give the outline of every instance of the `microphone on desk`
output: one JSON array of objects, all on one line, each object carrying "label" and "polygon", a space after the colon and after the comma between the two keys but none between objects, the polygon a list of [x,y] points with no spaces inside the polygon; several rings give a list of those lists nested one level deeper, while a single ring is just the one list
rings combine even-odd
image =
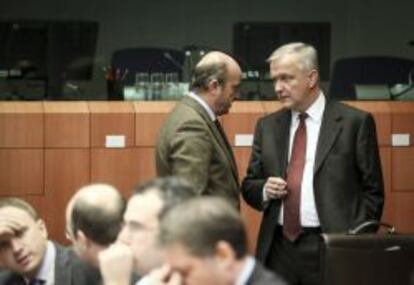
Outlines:
[{"label": "microphone on desk", "polygon": [[413,68],[409,71],[408,76],[408,84],[396,84],[390,88],[391,99],[393,100],[396,99],[401,96],[408,93],[409,92],[414,89],[414,68]]},{"label": "microphone on desk", "polygon": [[168,52],[164,52],[163,54],[164,58],[165,58],[169,61],[181,71],[183,71],[183,65],[179,62]]},{"label": "microphone on desk", "polygon": [[185,51],[185,60],[183,64],[182,64],[178,61],[168,52],[163,52],[163,56],[175,66],[178,67],[181,72],[182,76],[182,80],[185,82],[191,82],[192,72],[193,66],[192,55],[191,51]]}]

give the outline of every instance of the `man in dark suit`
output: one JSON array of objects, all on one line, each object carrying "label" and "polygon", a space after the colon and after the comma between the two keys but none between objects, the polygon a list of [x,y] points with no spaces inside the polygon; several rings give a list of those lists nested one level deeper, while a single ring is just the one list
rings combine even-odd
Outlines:
[{"label": "man in dark suit", "polygon": [[91,271],[81,262],[70,249],[66,248],[47,240],[47,231],[44,222],[39,218],[37,213],[31,205],[21,199],[15,198],[5,198],[0,201],[0,269],[0,284],[5,285],[24,285],[41,284],[48,285],[52,284],[67,285],[87,285],[98,284],[95,278],[97,272]]},{"label": "man in dark suit", "polygon": [[224,197],[232,203],[235,207],[239,207],[239,185],[237,168],[230,145],[217,118],[229,112],[232,103],[238,94],[238,88],[241,78],[241,69],[235,60],[226,54],[219,52],[210,52],[202,58],[196,67],[193,75],[192,90],[175,108],[169,116],[161,129],[156,148],[156,165],[158,177],[172,175],[184,177],[193,184],[199,195],[216,195]]},{"label": "man in dark suit", "polygon": [[383,207],[383,181],[374,119],[371,114],[337,102],[327,101],[319,86],[319,76],[316,50],[311,46],[300,42],[285,45],[274,51],[269,58],[270,74],[275,90],[282,105],[282,109],[259,120],[257,124],[251,158],[247,173],[242,185],[242,193],[244,198],[251,206],[264,212],[257,245],[257,257],[268,267],[281,274],[292,284],[319,284],[320,278],[319,250],[321,245],[320,233],[344,232],[368,220],[380,220]]},{"label": "man in dark suit", "polygon": [[171,209],[161,220],[159,237],[160,243],[165,249],[166,261],[169,266],[164,271],[164,280],[167,284],[208,285],[212,284],[219,285],[245,284],[250,285],[282,285],[286,284],[280,277],[267,270],[252,257],[247,254],[247,239],[244,224],[238,212],[231,205],[221,198],[217,197],[199,197],[184,202]]}]

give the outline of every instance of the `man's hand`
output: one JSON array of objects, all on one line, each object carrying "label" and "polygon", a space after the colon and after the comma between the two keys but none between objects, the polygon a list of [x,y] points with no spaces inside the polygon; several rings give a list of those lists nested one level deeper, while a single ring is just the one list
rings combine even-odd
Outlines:
[{"label": "man's hand", "polygon": [[133,268],[133,255],[131,249],[126,245],[119,243],[115,243],[105,250],[99,253],[99,265],[100,269],[103,279],[105,285],[129,285]]},{"label": "man's hand", "polygon": [[18,218],[13,215],[9,214],[2,214],[0,217],[0,241],[8,241],[24,228],[24,226],[19,222]]},{"label": "man's hand", "polygon": [[287,187],[287,182],[283,179],[279,177],[269,177],[266,182],[264,186],[265,194],[266,195],[268,199],[282,199],[288,194]]}]

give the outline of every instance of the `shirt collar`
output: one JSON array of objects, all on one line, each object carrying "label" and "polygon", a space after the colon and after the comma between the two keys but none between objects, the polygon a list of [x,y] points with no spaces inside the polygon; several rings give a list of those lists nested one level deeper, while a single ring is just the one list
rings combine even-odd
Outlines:
[{"label": "shirt collar", "polygon": [[235,285],[245,285],[251,276],[253,272],[255,265],[255,261],[253,257],[250,256],[246,258],[244,265],[240,274],[237,279],[235,283]]},{"label": "shirt collar", "polygon": [[[326,103],[326,99],[322,91],[321,91],[318,96],[318,97],[315,101],[306,111],[308,118],[318,123],[322,122],[322,118],[324,110]],[[295,122],[300,113],[296,111],[292,111],[292,121]]]},{"label": "shirt collar", "polygon": [[200,104],[207,113],[210,118],[213,122],[217,119],[216,116],[211,108],[201,97],[194,93],[194,92],[191,91],[186,95],[193,99]]}]

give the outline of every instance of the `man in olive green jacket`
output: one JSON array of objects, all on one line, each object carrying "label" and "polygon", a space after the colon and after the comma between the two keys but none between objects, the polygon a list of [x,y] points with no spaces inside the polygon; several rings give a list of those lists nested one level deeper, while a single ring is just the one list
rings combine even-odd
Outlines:
[{"label": "man in olive green jacket", "polygon": [[210,52],[202,58],[195,68],[192,86],[192,91],[179,102],[169,116],[161,129],[156,148],[156,161],[157,175],[162,176],[175,175],[183,177],[190,181],[200,195],[214,195],[223,197],[238,209],[239,207],[239,184],[237,168],[230,145],[218,120],[219,116],[228,113],[233,101],[238,95],[238,89],[241,79],[241,69],[235,60],[226,54],[219,52]]}]

